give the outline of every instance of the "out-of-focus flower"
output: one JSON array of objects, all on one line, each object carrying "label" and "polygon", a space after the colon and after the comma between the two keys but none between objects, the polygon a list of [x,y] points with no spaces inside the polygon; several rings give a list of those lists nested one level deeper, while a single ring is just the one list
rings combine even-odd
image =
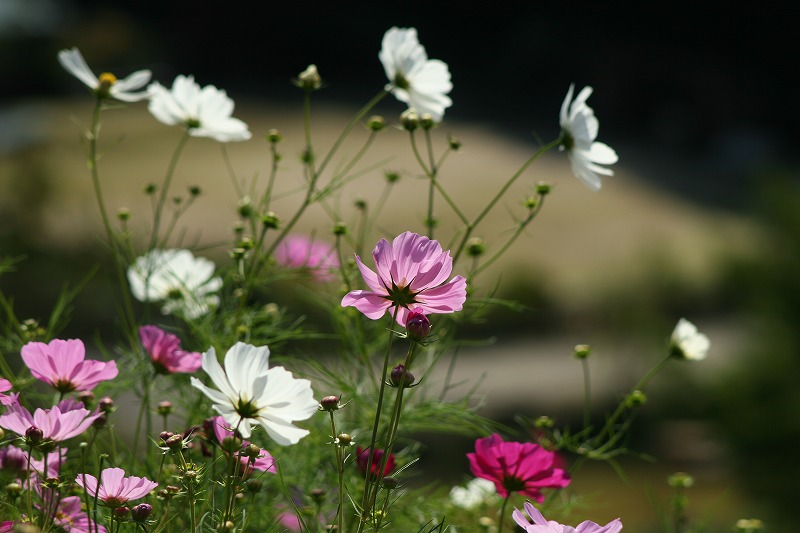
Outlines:
[{"label": "out-of-focus flower", "polygon": [[545,519],[540,511],[533,506],[529,501],[524,504],[525,510],[530,517],[532,521],[531,523],[520,510],[515,509],[512,515],[517,524],[524,529],[528,533],[618,533],[624,528],[620,519],[616,519],[603,526],[597,524],[588,520],[583,522],[574,528],[570,526],[560,524],[554,521],[549,521]]},{"label": "out-of-focus flower", "polygon": [[[380,465],[386,452],[382,449],[376,449],[373,451],[368,450],[358,445],[356,451],[357,458],[356,460],[358,469],[363,473],[366,474],[369,467],[369,472],[371,476],[377,476],[380,471]],[[383,476],[387,476],[395,469],[395,455],[390,453],[383,471]],[[373,462],[369,465],[370,457]]]},{"label": "out-of-focus flower", "polygon": [[296,235],[285,238],[275,250],[275,260],[280,266],[302,269],[308,269],[317,281],[329,281],[333,279],[332,271],[339,268],[339,262],[334,247],[324,242],[310,239],[304,236]]},{"label": "out-of-focus flower", "polygon": [[106,533],[106,529],[101,525],[97,524],[89,518],[88,514],[82,509],[80,496],[73,496],[63,497],[55,491],[51,489],[36,490],[40,492],[43,502],[42,508],[52,512],[55,525],[61,530],[71,533]]},{"label": "out-of-focus flower", "polygon": [[697,328],[694,324],[681,317],[673,331],[670,342],[670,353],[675,357],[692,361],[697,361],[705,359],[710,348],[710,339],[704,334],[699,332]]},{"label": "out-of-focus flower", "polygon": [[[69,409],[60,404],[49,409],[36,409],[33,415],[24,407],[18,404],[11,404],[6,413],[0,416],[0,427],[10,430],[22,436],[32,427],[41,430],[43,439],[55,442],[62,442],[84,432],[102,414],[98,412],[91,414],[89,410],[81,407]],[[83,406],[78,401],[77,405]]]},{"label": "out-of-focus flower", "polygon": [[387,313],[397,312],[397,322],[404,327],[411,310],[427,314],[451,313],[461,310],[466,298],[466,279],[458,275],[446,282],[452,271],[452,258],[449,251],[444,251],[438,242],[411,232],[405,232],[394,239],[391,245],[385,238],[378,242],[372,253],[376,268],[377,274],[363,264],[360,257],[356,256],[356,261],[365,282],[370,290],[354,290],[345,295],[341,302],[342,306],[354,306],[368,318],[375,320]]},{"label": "out-of-focus flower", "polygon": [[195,257],[190,251],[183,249],[155,249],[137,259],[129,268],[127,274],[132,294],[138,300],[144,302],[161,302],[163,314],[178,314],[187,319],[196,319],[208,313],[211,307],[218,305],[220,299],[215,294],[222,286],[222,278],[214,276],[215,264],[210,260],[200,257]]},{"label": "out-of-focus flower", "polygon": [[391,27],[384,35],[379,57],[390,83],[386,85],[386,90],[392,92],[398,100],[407,104],[421,114],[429,113],[435,122],[441,122],[445,109],[452,105],[452,101],[447,95],[452,89],[451,77],[447,64],[442,61],[428,59],[425,49],[418,41],[416,29]]},{"label": "out-of-focus flower", "polygon": [[14,523],[11,521],[2,521],[4,522],[0,522],[0,533],[4,533],[13,532],[14,528]]},{"label": "out-of-focus flower", "polygon": [[227,96],[225,91],[210,85],[201,88],[194,80],[193,76],[177,75],[170,90],[155,82],[148,87],[151,94],[149,110],[160,122],[169,125],[181,125],[186,128],[189,134],[196,137],[209,137],[221,142],[242,141],[250,139],[251,135],[247,125],[242,121],[231,116],[234,109],[234,101]]},{"label": "out-of-focus flower", "polygon": [[451,489],[449,497],[453,505],[465,509],[472,509],[480,505],[490,501],[497,496],[497,492],[494,483],[489,480],[481,478],[474,478],[467,483],[466,487],[456,486]]},{"label": "out-of-focus flower", "polygon": [[0,378],[0,405],[9,405],[17,401],[17,394],[13,393],[9,395],[3,394],[5,392],[11,390],[12,386],[11,382],[5,379]]},{"label": "out-of-focus flower", "polygon": [[[66,458],[68,449],[62,447],[60,451],[54,451],[47,454],[47,460],[30,458],[30,471],[36,473],[41,479],[45,479],[49,477],[57,477],[59,473],[61,465]],[[29,458],[30,452],[11,445],[0,448],[0,470],[16,471],[17,472],[28,471]],[[45,473],[45,463],[48,467]]]},{"label": "out-of-focus flower", "polygon": [[62,393],[77,391],[89,391],[101,382],[115,378],[119,374],[115,361],[105,362],[85,359],[85,346],[81,340],[74,339],[66,340],[54,339],[47,344],[39,342],[32,342],[23,346],[21,352],[22,358],[34,377],[46,383]]},{"label": "out-of-focus flower", "polygon": [[[258,470],[264,472],[277,473],[277,470],[274,458],[266,450],[262,449],[253,463],[247,456],[242,454],[242,451],[250,445],[249,441],[241,438],[241,445],[238,452],[242,465],[242,472],[245,476],[249,474],[251,470]],[[211,419],[211,423],[216,441],[225,449],[223,442],[226,439],[232,439],[236,437],[236,433],[224,419],[222,416],[216,416]]]},{"label": "out-of-focus flower", "polygon": [[78,48],[75,47],[69,50],[65,49],[58,52],[58,60],[67,71],[91,89],[98,98],[111,98],[127,102],[135,102],[148,98],[150,94],[148,90],[137,92],[150,81],[151,73],[148,69],[134,72],[122,80],[118,80],[112,73],[103,73],[98,77],[91,71]]},{"label": "out-of-focus flower", "polygon": [[202,355],[198,352],[188,352],[181,349],[178,337],[155,326],[147,325],[139,328],[139,335],[143,346],[151,358],[151,362],[159,373],[191,373],[197,371],[202,365]]},{"label": "out-of-focus flower", "polygon": [[315,413],[318,405],[308,380],[294,378],[291,372],[280,366],[269,368],[269,350],[267,346],[257,347],[239,341],[225,353],[225,371],[220,365],[213,347],[203,354],[202,368],[220,390],[210,389],[196,378],[191,377],[191,383],[214,402],[214,410],[221,415],[230,426],[245,438],[250,437],[253,423],[261,425],[272,439],[282,445],[294,444],[310,432],[293,425],[292,421],[308,419]]},{"label": "out-of-focus flower", "polygon": [[573,173],[578,178],[589,188],[597,192],[601,187],[601,180],[598,174],[613,175],[613,170],[599,165],[608,165],[616,163],[618,159],[616,152],[604,143],[595,141],[598,135],[599,123],[592,109],[585,103],[592,92],[592,87],[585,87],[573,101],[572,97],[574,89],[574,83],[570,88],[562,105],[560,115],[560,124],[562,131],[562,140],[560,148],[567,151]]},{"label": "out-of-focus flower", "polygon": [[471,471],[475,476],[492,481],[498,493],[505,498],[511,492],[517,492],[539,502],[544,500],[541,488],[564,488],[570,483],[569,475],[561,466],[560,461],[556,453],[546,450],[538,445],[531,443],[505,442],[497,433],[487,437],[476,440],[474,453],[467,453]]},{"label": "out-of-focus flower", "polygon": [[96,497],[106,505],[113,508],[119,507],[130,501],[139,499],[150,493],[159,484],[144,478],[133,476],[125,477],[125,471],[120,468],[107,468],[102,470],[99,487],[97,478],[89,474],[77,474],[75,482],[79,485],[92,497]]}]

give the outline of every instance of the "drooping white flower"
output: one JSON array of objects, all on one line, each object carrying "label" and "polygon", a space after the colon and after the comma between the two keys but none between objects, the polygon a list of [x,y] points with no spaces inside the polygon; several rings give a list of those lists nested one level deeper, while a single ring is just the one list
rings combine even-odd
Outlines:
[{"label": "drooping white flower", "polygon": [[609,165],[617,162],[618,158],[616,152],[604,143],[596,142],[599,128],[599,123],[592,109],[585,102],[591,94],[593,89],[587,85],[572,102],[574,83],[569,90],[560,110],[560,124],[562,131],[562,143],[559,149],[565,149],[569,158],[573,174],[592,190],[596,191],[601,188],[601,180],[598,174],[613,175],[613,170],[599,165]]},{"label": "drooping white flower", "polygon": [[191,377],[191,383],[214,402],[214,410],[221,415],[230,426],[240,432],[243,438],[250,437],[253,424],[261,425],[272,439],[282,445],[294,444],[310,432],[292,425],[294,421],[309,419],[319,408],[308,380],[294,378],[291,372],[282,367],[269,368],[269,350],[267,346],[257,347],[238,341],[225,355],[224,370],[217,360],[216,352],[213,347],[203,354],[202,367],[219,390],[209,388],[196,378]]},{"label": "drooping white flower", "polygon": [[452,101],[447,95],[452,89],[451,77],[447,64],[439,60],[429,60],[424,47],[418,41],[416,29],[391,27],[384,35],[379,56],[390,83],[386,87],[396,98],[421,114],[429,113],[437,123],[442,120],[445,109],[452,105]]},{"label": "drooping white flower", "polygon": [[136,92],[147,84],[151,77],[151,70],[139,70],[120,80],[112,74],[106,72],[97,77],[88,66],[78,48],[60,50],[58,54],[58,59],[61,65],[71,74],[87,86],[100,98],[108,97],[127,102],[135,102],[148,98],[150,94],[148,90]]},{"label": "drooping white flower", "polygon": [[174,81],[171,89],[166,88],[157,82],[152,83],[148,88],[152,94],[148,110],[161,122],[168,125],[183,125],[190,135],[198,137],[209,137],[221,142],[242,141],[250,139],[251,135],[247,125],[242,121],[231,116],[234,109],[234,101],[227,96],[225,91],[210,85],[201,88],[194,80],[193,76],[178,75]]},{"label": "drooping white flower", "polygon": [[188,319],[195,319],[206,314],[211,308],[219,303],[219,298],[213,294],[222,287],[222,278],[214,276],[215,264],[211,261],[201,257],[195,257],[190,251],[183,249],[155,249],[137,259],[129,268],[127,274],[132,294],[138,300],[144,302],[161,302],[163,314],[177,314]]},{"label": "drooping white flower", "polygon": [[673,356],[684,359],[693,361],[697,361],[705,359],[710,348],[710,341],[706,335],[699,332],[697,328],[694,324],[681,317],[672,334],[670,344],[670,352]]}]

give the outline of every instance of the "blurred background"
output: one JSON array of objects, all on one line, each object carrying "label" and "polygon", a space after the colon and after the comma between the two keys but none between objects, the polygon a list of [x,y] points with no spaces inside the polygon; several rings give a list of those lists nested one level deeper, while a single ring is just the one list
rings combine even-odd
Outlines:
[{"label": "blurred background", "polygon": [[[202,4],[187,1],[119,3],[59,0],[0,0],[0,257],[25,257],[15,271],[0,277],[0,290],[13,301],[18,316],[46,321],[58,290],[81,283],[95,264],[108,265],[80,138],[92,110],[86,89],[57,64],[56,51],[77,45],[93,70],[125,74],[146,67],[165,86],[178,74],[193,74],[198,82],[224,88],[237,104],[235,115],[248,123],[256,139],[227,148],[239,174],[266,173],[269,161],[263,134],[272,127],[284,133],[287,173],[299,167],[301,97],[290,81],[311,62],[317,65],[327,86],[315,99],[316,139],[329,144],[354,111],[381,89],[386,80],[377,56],[383,33],[391,26],[415,26],[430,57],[447,61],[453,77],[452,106],[436,134],[458,136],[464,151],[449,161],[442,178],[475,206],[539,146],[558,135],[558,110],[571,82],[596,88],[589,102],[601,122],[599,139],[615,148],[621,159],[599,194],[586,190],[570,174],[566,159],[555,153],[536,164],[514,194],[520,202],[540,179],[555,185],[541,216],[493,274],[501,276],[500,293],[523,301],[524,312],[495,312],[474,334],[497,342],[462,354],[456,376],[479,381],[487,415],[509,422],[512,412],[579,422],[582,388],[579,366],[571,356],[575,343],[593,344],[592,365],[597,412],[613,403],[659,358],[674,323],[684,315],[712,338],[708,361],[671,367],[654,381],[632,446],[659,461],[626,460],[627,480],[606,467],[575,481],[589,493],[597,522],[621,516],[627,530],[644,531],[663,508],[667,474],[683,469],[695,476],[689,511],[700,522],[725,525],[750,516],[766,519],[772,531],[787,531],[800,489],[800,386],[800,210],[797,114],[790,95],[790,17],[757,12],[616,4],[612,9],[551,2],[471,7],[448,2],[360,3],[320,7],[307,3]],[[111,140],[103,160],[109,208],[146,209],[143,185],[159,180],[178,138],[176,131],[158,123],[139,104],[108,114],[102,135]],[[189,237],[208,245],[229,239],[236,199],[216,144],[201,140],[190,144],[178,170],[176,187],[200,184],[206,193],[186,220],[200,229]],[[78,298],[67,336],[87,339],[113,330],[113,300],[101,271]],[[387,236],[421,221],[413,191],[388,204]],[[376,157],[401,152],[387,166],[411,177],[415,168],[402,134],[388,131]],[[346,200],[380,191],[380,170]],[[387,98],[377,110],[393,121],[404,107]],[[509,228],[508,217],[487,223],[485,237]],[[468,471],[465,460],[460,472],[447,472],[458,483]],[[430,463],[447,453],[431,445]],[[208,255],[224,257],[224,247],[211,248]],[[457,445],[469,452],[471,440]]]}]

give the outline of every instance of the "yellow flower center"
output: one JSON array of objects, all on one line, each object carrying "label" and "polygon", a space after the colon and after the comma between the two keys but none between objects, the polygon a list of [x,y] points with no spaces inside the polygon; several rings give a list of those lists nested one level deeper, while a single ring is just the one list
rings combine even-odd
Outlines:
[{"label": "yellow flower center", "polygon": [[100,89],[104,89],[107,90],[117,82],[117,77],[111,73],[105,72],[100,74],[98,78]]}]

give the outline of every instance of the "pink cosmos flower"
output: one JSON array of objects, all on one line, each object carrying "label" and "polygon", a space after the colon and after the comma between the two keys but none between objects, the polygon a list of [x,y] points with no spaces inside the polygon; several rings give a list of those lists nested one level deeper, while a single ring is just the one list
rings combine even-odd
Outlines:
[{"label": "pink cosmos flower", "polygon": [[[0,470],[5,470],[13,472],[22,472],[27,471],[29,451],[23,450],[12,445],[0,448]],[[57,477],[59,473],[61,465],[66,458],[67,452],[67,448],[62,448],[60,455],[58,451],[50,452],[47,456],[47,470],[45,473],[45,463],[44,459],[30,459],[30,470],[41,478],[45,479],[49,477]]]},{"label": "pink cosmos flower", "polygon": [[477,477],[487,479],[494,483],[499,495],[505,498],[512,492],[518,492],[541,503],[545,498],[539,489],[546,488],[564,488],[571,482],[568,474],[561,466],[557,454],[532,443],[505,442],[497,433],[488,437],[477,440],[475,444],[476,452],[467,454],[472,473]]},{"label": "pink cosmos flower", "polygon": [[281,266],[300,269],[308,269],[315,279],[319,281],[330,281],[334,278],[330,271],[339,268],[339,263],[334,247],[324,242],[313,240],[305,236],[296,235],[285,238],[275,250],[275,260]]},{"label": "pink cosmos flower", "polygon": [[[254,470],[258,470],[264,472],[277,473],[274,458],[266,450],[262,449],[255,461],[251,463],[247,456],[240,455],[244,476],[248,475]],[[213,428],[214,436],[223,449],[227,449],[223,440],[234,438],[236,434],[222,416],[215,416],[210,420],[210,424]],[[240,449],[243,450],[250,445],[249,441],[242,439]]]},{"label": "pink cosmos flower", "polygon": [[[370,476],[377,476],[380,470],[380,464],[385,454],[385,450],[381,449],[377,449],[372,453],[359,445],[356,452],[357,456],[356,462],[358,469],[366,475],[368,466],[370,467]],[[392,473],[395,467],[395,455],[390,453],[383,471],[383,476],[387,476]],[[372,464],[369,465],[370,455],[372,456]]]},{"label": "pink cosmos flower", "polygon": [[461,276],[455,276],[445,284],[452,271],[452,258],[449,251],[444,251],[438,242],[411,232],[405,232],[394,239],[391,245],[385,238],[378,242],[373,253],[377,274],[363,264],[360,257],[356,256],[356,261],[365,282],[370,290],[354,290],[345,295],[340,304],[345,307],[353,306],[373,321],[387,313],[391,315],[397,312],[397,322],[404,327],[410,311],[415,310],[427,314],[444,314],[461,310],[466,298],[466,279]]},{"label": "pink cosmos flower", "polygon": [[148,353],[157,372],[166,374],[171,373],[191,373],[197,371],[202,365],[202,354],[198,352],[188,352],[181,349],[178,337],[155,326],[147,325],[139,328],[139,334],[143,347]]},{"label": "pink cosmos flower", "polygon": [[55,524],[64,530],[73,533],[106,533],[106,529],[101,525],[97,524],[89,518],[88,514],[81,509],[81,498],[78,496],[68,496],[60,499],[55,513],[54,520]]},{"label": "pink cosmos flower", "polygon": [[22,358],[34,377],[48,384],[63,393],[75,391],[88,391],[93,389],[98,383],[115,378],[118,373],[115,361],[106,362],[91,360],[85,360],[85,348],[83,342],[79,340],[64,340],[54,339],[48,344],[33,342],[26,344],[21,351]]},{"label": "pink cosmos flower", "polygon": [[533,523],[529,522],[522,512],[517,509],[515,509],[512,515],[517,524],[525,529],[526,533],[618,533],[624,528],[620,519],[616,519],[603,526],[597,524],[588,520],[581,523],[575,528],[560,524],[554,521],[549,521],[545,519],[540,511],[533,506],[530,502],[526,502],[524,505],[526,511],[533,521]]},{"label": "pink cosmos flower", "polygon": [[0,533],[12,532],[14,528],[14,523],[11,521],[2,521],[4,522],[0,522]]},{"label": "pink cosmos flower", "polygon": [[0,378],[0,405],[9,405],[17,401],[17,394],[12,393],[8,395],[2,393],[8,391],[12,388],[11,382],[5,379]]},{"label": "pink cosmos flower", "polygon": [[7,412],[0,417],[0,427],[10,430],[22,436],[26,436],[26,431],[32,427],[42,430],[42,439],[57,442],[61,442],[83,433],[102,413],[98,412],[92,413],[83,407],[82,403],[69,400],[64,401],[50,409],[36,409],[33,415],[24,407],[17,403],[10,405]]},{"label": "pink cosmos flower", "polygon": [[94,476],[87,474],[78,474],[75,480],[91,497],[97,497],[106,505],[114,508],[119,507],[130,501],[142,498],[150,493],[159,484],[144,478],[133,476],[125,478],[125,471],[120,468],[106,468],[101,473],[101,481],[98,487],[98,481]]}]

